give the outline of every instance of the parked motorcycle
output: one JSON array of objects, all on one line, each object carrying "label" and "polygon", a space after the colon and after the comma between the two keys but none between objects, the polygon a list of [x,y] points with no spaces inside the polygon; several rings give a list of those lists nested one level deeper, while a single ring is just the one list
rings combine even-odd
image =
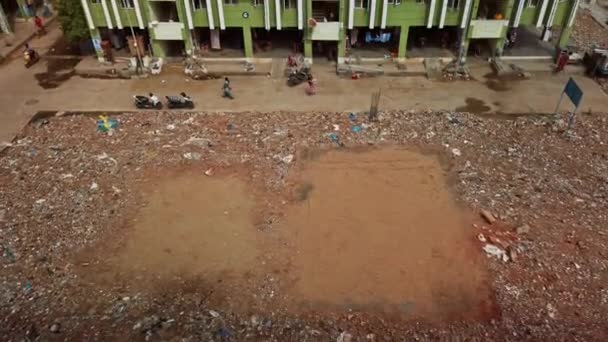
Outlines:
[{"label": "parked motorcycle", "polygon": [[32,49],[27,49],[24,52],[25,68],[29,68],[38,62],[40,58],[39,54],[34,50]]},{"label": "parked motorcycle", "polygon": [[160,100],[155,96],[151,93],[147,96],[137,95],[133,96],[135,102],[134,102],[136,107],[141,109],[150,108],[158,109],[162,109],[162,104]]},{"label": "parked motorcycle", "polygon": [[187,108],[191,109],[194,108],[194,103],[190,97],[183,92],[178,96],[166,96],[168,109],[169,108]]},{"label": "parked motorcycle", "polygon": [[288,78],[287,85],[291,87],[298,85],[306,81],[310,78],[310,68],[308,67],[303,67],[291,74],[290,74]]}]

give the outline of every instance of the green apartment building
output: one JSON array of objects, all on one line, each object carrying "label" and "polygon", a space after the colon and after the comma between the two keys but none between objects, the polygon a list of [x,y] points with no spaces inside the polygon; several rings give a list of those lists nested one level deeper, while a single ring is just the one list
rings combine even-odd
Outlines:
[{"label": "green apartment building", "polygon": [[[471,46],[483,46],[483,50],[492,56],[501,55],[508,32],[524,30],[537,33],[534,40],[541,42],[551,37],[553,50],[566,46],[580,0],[81,0],[95,47],[101,57],[100,40],[116,35],[128,36],[132,34],[143,36],[146,54],[162,57],[183,56],[199,51],[209,51],[207,57],[248,59],[275,57],[285,57],[293,51],[301,52],[310,63],[325,56],[342,63],[351,53],[359,51],[363,56],[392,58],[429,57],[451,48],[455,55],[467,56],[472,53]],[[551,31],[558,31],[559,35],[552,35]]]}]

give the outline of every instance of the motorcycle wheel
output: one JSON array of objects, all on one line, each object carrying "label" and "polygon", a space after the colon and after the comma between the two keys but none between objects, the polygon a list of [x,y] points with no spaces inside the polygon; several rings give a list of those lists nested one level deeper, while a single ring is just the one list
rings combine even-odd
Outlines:
[{"label": "motorcycle wheel", "polygon": [[155,107],[157,109],[162,109],[162,102],[161,104],[160,102],[156,104]]},{"label": "motorcycle wheel", "polygon": [[192,109],[194,108],[194,102],[193,104],[192,102],[188,104],[187,108]]}]

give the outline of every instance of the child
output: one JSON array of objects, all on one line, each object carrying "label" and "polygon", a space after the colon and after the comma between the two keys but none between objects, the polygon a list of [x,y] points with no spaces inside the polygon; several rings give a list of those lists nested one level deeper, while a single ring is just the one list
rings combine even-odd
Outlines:
[{"label": "child", "polygon": [[225,79],[222,90],[223,90],[223,97],[231,99],[234,99],[231,93],[230,81],[229,80],[226,76]]}]

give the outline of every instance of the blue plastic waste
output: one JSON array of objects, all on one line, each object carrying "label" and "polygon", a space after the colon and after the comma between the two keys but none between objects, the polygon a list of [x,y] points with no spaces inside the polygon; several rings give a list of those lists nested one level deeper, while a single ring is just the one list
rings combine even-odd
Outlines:
[{"label": "blue plastic waste", "polygon": [[354,126],[351,128],[352,132],[357,133],[361,132],[363,128],[361,126],[357,125],[355,126]]},{"label": "blue plastic waste", "polygon": [[97,122],[97,130],[101,132],[107,132],[118,127],[118,121],[114,119],[109,119],[105,116],[100,116],[100,118]]}]

